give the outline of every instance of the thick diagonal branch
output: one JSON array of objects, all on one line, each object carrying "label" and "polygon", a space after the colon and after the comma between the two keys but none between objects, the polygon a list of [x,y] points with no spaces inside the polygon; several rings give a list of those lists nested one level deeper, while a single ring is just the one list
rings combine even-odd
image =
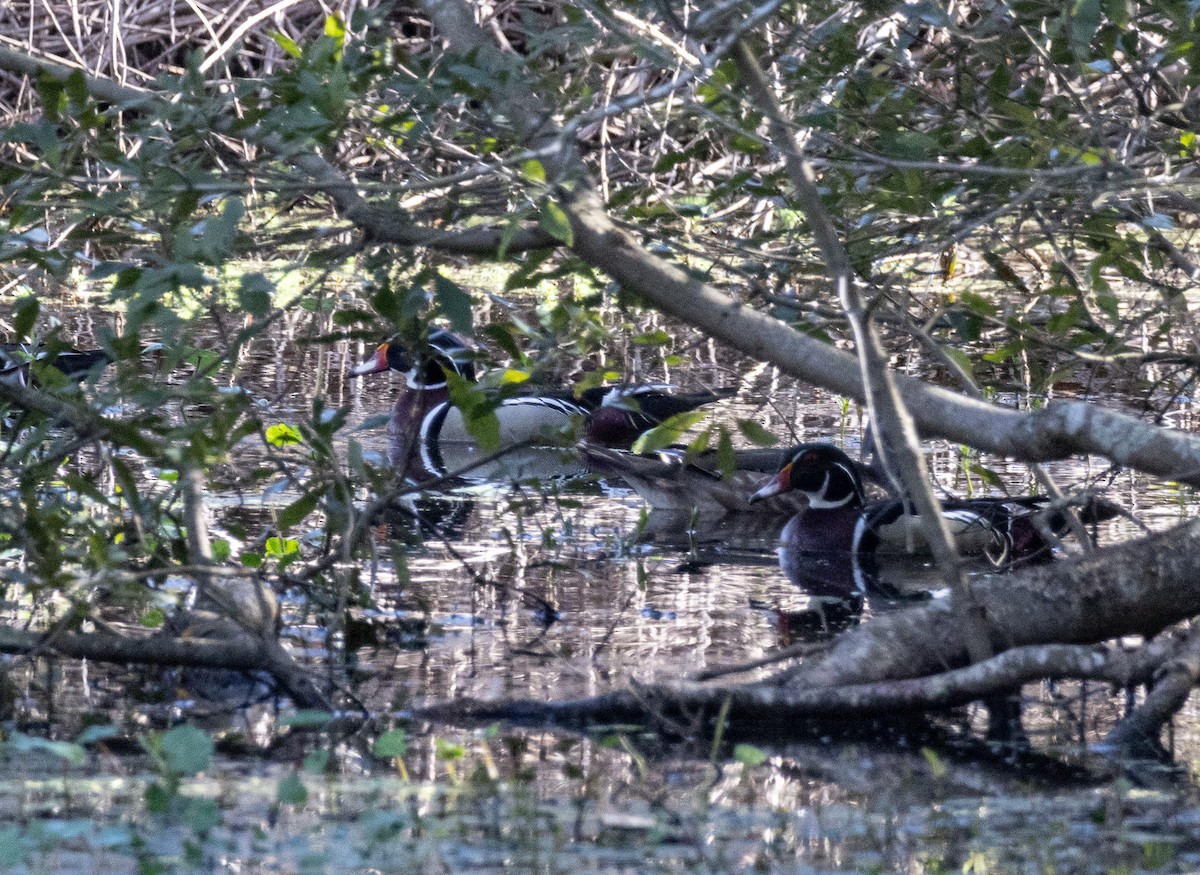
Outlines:
[{"label": "thick diagonal branch", "polygon": [[[584,185],[568,200],[576,255],[641,296],[649,304],[750,357],[773,363],[786,373],[844,396],[866,399],[855,356],[802,334],[774,317],[744,306],[731,296],[687,274],[684,270],[650,253],[608,217],[598,196]],[[920,432],[1030,462],[1055,460],[1086,453],[1103,455],[1118,465],[1200,486],[1200,439],[1181,431],[1162,428],[1088,402],[1054,401],[1037,411],[1016,411],[927,384],[898,373],[895,384]],[[372,239],[433,246],[455,252],[456,239],[417,225],[404,212],[374,205],[353,211],[354,221]],[[328,191],[340,207],[350,204],[357,191],[321,157],[307,151],[300,160],[293,152],[281,155],[318,174],[318,188]],[[86,76],[87,89],[98,98],[127,106],[165,106],[167,98]],[[81,72],[0,47],[0,67],[34,75],[44,74],[63,79]],[[499,244],[493,231],[465,240],[464,251],[494,253]],[[460,39],[455,37],[455,50],[468,55],[477,45]],[[529,102],[522,111],[527,114],[539,105]],[[454,7],[452,0],[429,5]],[[577,162],[570,148],[561,154]]]}]

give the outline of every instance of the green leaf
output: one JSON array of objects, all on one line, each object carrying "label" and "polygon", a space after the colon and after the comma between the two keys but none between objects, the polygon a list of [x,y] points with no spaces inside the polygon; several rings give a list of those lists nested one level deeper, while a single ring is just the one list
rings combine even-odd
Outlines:
[{"label": "green leaf", "polygon": [[242,277],[237,294],[240,305],[253,316],[262,317],[271,310],[273,285],[260,273],[250,273]]},{"label": "green leaf", "polygon": [[671,342],[672,338],[666,331],[659,329],[659,330],[647,332],[637,335],[632,338],[632,342],[636,345],[643,346],[668,346]]},{"label": "green leaf", "polygon": [[736,458],[729,430],[722,426],[719,434],[717,450],[717,466],[723,478],[729,478],[736,468]]},{"label": "green leaf", "polygon": [[895,131],[881,136],[884,152],[894,157],[918,160],[926,158],[937,153],[939,145],[935,138],[925,133],[913,131]]},{"label": "green leaf", "polygon": [[948,770],[946,763],[941,759],[937,752],[930,748],[921,748],[921,753],[925,758],[930,768],[933,779],[940,779],[945,776]]},{"label": "green leaf", "polygon": [[279,31],[269,31],[270,37],[290,56],[295,59],[300,59],[303,53],[300,47],[296,42],[286,35]]},{"label": "green leaf", "polygon": [[518,370],[509,368],[505,370],[501,376],[500,381],[501,385],[514,385],[523,383],[529,380],[531,375],[528,371]]},{"label": "green leaf", "polygon": [[707,413],[700,411],[689,411],[672,416],[654,428],[649,430],[638,437],[631,448],[634,453],[643,453],[652,452],[670,445],[676,441],[688,430],[706,417]]},{"label": "green leaf", "polygon": [[966,469],[977,476],[986,484],[994,488],[1006,490],[1005,483],[998,473],[992,469],[975,462],[970,462]]},{"label": "green leaf", "polygon": [[523,175],[530,181],[541,184],[545,184],[546,180],[545,168],[541,162],[535,159],[529,159],[523,163],[521,167]]},{"label": "green leaf", "polygon": [[753,768],[763,764],[768,758],[768,754],[758,747],[748,744],[736,744],[733,750],[733,759],[738,762],[750,768]]},{"label": "green leaf", "polygon": [[119,733],[118,727],[111,724],[100,724],[90,726],[83,731],[76,739],[76,744],[84,746],[104,741],[117,736]]},{"label": "green leaf", "polygon": [[1028,294],[1027,286],[1017,273],[996,253],[986,250],[983,254],[984,259],[992,268],[1000,280]]},{"label": "green leaf", "polygon": [[657,174],[666,172],[678,165],[684,163],[692,158],[700,150],[696,149],[682,151],[673,151],[666,153],[658,158],[653,167],[652,172]]},{"label": "green leaf", "polygon": [[439,307],[442,312],[449,320],[453,329],[461,334],[471,334],[473,330],[473,301],[470,295],[457,285],[439,274],[434,279],[434,293]]},{"label": "green leaf", "polygon": [[539,214],[539,226],[552,237],[569,246],[573,246],[573,230],[565,211],[556,203],[548,199],[542,202]]},{"label": "green leaf", "polygon": [[165,614],[161,608],[155,607],[149,609],[141,615],[139,622],[144,628],[161,628],[165,621]]},{"label": "green leaf", "polygon": [[80,765],[86,761],[86,752],[82,746],[71,742],[50,740],[14,731],[4,746],[10,751],[20,753],[39,751],[45,752],[75,765]]},{"label": "green leaf", "polygon": [[484,451],[494,451],[500,447],[500,428],[499,421],[494,411],[494,405],[488,397],[475,383],[452,372],[446,372],[447,387],[451,402],[462,413],[465,425],[469,433]]},{"label": "green leaf", "polygon": [[302,435],[293,425],[279,423],[266,428],[265,438],[269,444],[281,448],[285,446],[302,443]]},{"label": "green leaf", "polygon": [[1101,0],[1074,0],[1071,12],[1071,30],[1070,37],[1073,50],[1083,59],[1087,54],[1092,40],[1101,25]]},{"label": "green leaf", "polygon": [[314,709],[301,709],[280,718],[279,723],[284,726],[309,728],[327,725],[334,718],[330,712]]},{"label": "green leaf", "polygon": [[17,337],[21,339],[31,339],[33,328],[40,311],[40,303],[36,297],[25,297],[18,302],[15,309],[13,324]]},{"label": "green leaf", "polygon": [[199,253],[209,264],[218,265],[234,254],[234,242],[237,238],[238,226],[245,213],[245,206],[240,198],[230,198],[218,214],[209,218],[203,222]]},{"label": "green leaf", "polygon": [[397,728],[384,733],[375,740],[372,749],[373,755],[380,758],[394,759],[403,756],[407,749],[407,732],[403,729]]},{"label": "green leaf", "polygon": [[218,826],[222,820],[222,814],[217,800],[203,797],[188,797],[184,813],[184,820],[197,835],[205,835]]},{"label": "green leaf", "polygon": [[191,775],[204,771],[210,764],[214,748],[211,738],[202,730],[189,724],[185,724],[172,728],[161,736],[161,750],[167,766],[172,772],[181,775]]},{"label": "green leaf", "polygon": [[290,556],[294,557],[299,554],[299,542],[293,539],[274,537],[266,539],[265,548],[266,555],[282,558]]},{"label": "green leaf", "polygon": [[171,792],[160,783],[155,782],[147,786],[143,794],[143,800],[147,811],[157,814],[164,814],[169,810],[172,797]]},{"label": "green leaf", "polygon": [[769,432],[758,423],[752,420],[738,419],[737,424],[738,428],[742,435],[755,444],[761,446],[774,446],[779,442],[778,438]]},{"label": "green leaf", "polygon": [[18,828],[11,826],[0,829],[0,869],[8,871],[16,868],[24,862],[26,857],[26,850],[22,840],[21,832]]},{"label": "green leaf", "polygon": [[329,750],[320,749],[311,751],[305,754],[303,762],[302,768],[305,773],[316,775],[324,774],[327,770],[332,759],[331,754]]},{"label": "green leaf", "polygon": [[281,804],[299,806],[304,805],[308,799],[308,791],[299,773],[293,772],[280,781],[277,790],[277,799]]},{"label": "green leaf", "polygon": [[1122,31],[1126,29],[1129,25],[1132,13],[1130,0],[1105,0],[1104,5],[1104,11],[1112,24],[1116,29]]},{"label": "green leaf", "polygon": [[969,356],[960,349],[948,346],[942,346],[941,348],[944,354],[955,362],[968,375],[974,375],[973,364]]},{"label": "green leaf", "polygon": [[713,431],[712,426],[709,426],[704,429],[687,445],[685,453],[687,457],[694,458],[708,449]]},{"label": "green leaf", "polygon": [[312,490],[299,498],[280,511],[277,522],[280,528],[285,529],[298,523],[306,517],[316,508],[319,498],[318,490]]},{"label": "green leaf", "polygon": [[1096,303],[1100,310],[1111,319],[1115,321],[1119,320],[1119,303],[1117,297],[1112,294],[1096,294]]}]

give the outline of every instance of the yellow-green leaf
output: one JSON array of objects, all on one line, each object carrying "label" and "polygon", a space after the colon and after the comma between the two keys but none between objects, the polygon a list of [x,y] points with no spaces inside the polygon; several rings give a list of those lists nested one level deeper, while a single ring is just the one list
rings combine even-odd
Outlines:
[{"label": "yellow-green leaf", "polygon": [[756,445],[765,446],[775,446],[778,442],[778,438],[770,433],[758,423],[752,420],[738,419],[737,424],[739,431],[749,440]]},{"label": "yellow-green leaf", "polygon": [[546,183],[546,176],[545,169],[541,162],[535,159],[529,159],[522,164],[522,171],[527,180],[542,184]]},{"label": "yellow-green leaf", "polygon": [[670,445],[676,441],[689,429],[705,418],[707,414],[701,411],[688,411],[671,417],[660,424],[639,436],[632,446],[632,451],[636,453],[652,452]]},{"label": "yellow-green leaf", "polygon": [[573,246],[573,230],[565,211],[555,202],[546,199],[542,204],[539,216],[539,226],[551,236],[569,246]]},{"label": "yellow-green leaf", "polygon": [[294,426],[283,423],[279,423],[266,428],[265,437],[268,443],[277,447],[281,447],[302,443],[302,435]]},{"label": "yellow-green leaf", "polygon": [[289,55],[296,60],[302,58],[302,50],[296,42],[286,35],[279,31],[270,31],[269,34],[274,41]]}]

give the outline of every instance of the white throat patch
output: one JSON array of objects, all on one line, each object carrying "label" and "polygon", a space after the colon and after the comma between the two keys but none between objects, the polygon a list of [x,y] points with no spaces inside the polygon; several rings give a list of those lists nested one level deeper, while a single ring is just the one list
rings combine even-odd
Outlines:
[{"label": "white throat patch", "polygon": [[827,472],[818,493],[805,493],[809,500],[809,507],[815,509],[834,509],[844,507],[856,497],[852,491],[839,500],[829,500],[824,497],[829,487],[831,472]]}]

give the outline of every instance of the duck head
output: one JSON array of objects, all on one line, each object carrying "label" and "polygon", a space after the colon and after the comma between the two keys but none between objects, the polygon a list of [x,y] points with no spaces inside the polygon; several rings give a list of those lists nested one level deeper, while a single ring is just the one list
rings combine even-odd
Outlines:
[{"label": "duck head", "polygon": [[843,451],[829,444],[807,443],[794,448],[790,459],[774,477],[750,497],[749,502],[754,503],[782,493],[794,490],[802,492],[808,498],[809,508],[826,509],[861,506],[865,501],[862,481],[853,462]]},{"label": "duck head", "polygon": [[416,389],[442,388],[446,385],[446,372],[453,372],[471,381],[476,378],[470,350],[465,341],[451,332],[440,328],[435,328],[430,331],[422,349],[415,353],[397,336],[380,345],[371,357],[350,370],[350,376],[359,377],[390,370],[405,373],[408,387]]}]

